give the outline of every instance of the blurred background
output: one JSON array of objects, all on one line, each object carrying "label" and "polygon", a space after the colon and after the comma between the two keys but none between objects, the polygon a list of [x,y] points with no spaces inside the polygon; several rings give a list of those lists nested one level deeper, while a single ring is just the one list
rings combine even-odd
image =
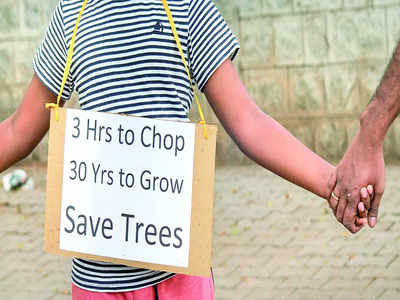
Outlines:
[{"label": "blurred background", "polygon": [[[395,121],[385,139],[384,151],[387,163],[387,185],[378,226],[373,230],[365,229],[356,236],[349,235],[331,215],[325,202],[308,193],[253,165],[239,151],[224,131],[220,130],[217,143],[217,157],[213,264],[216,278],[216,299],[400,299],[400,233],[399,228],[400,208],[398,180],[400,172],[397,162],[400,157],[400,123]],[[250,94],[261,108],[280,122],[310,148],[333,163],[340,159],[358,128],[360,114],[373,95],[400,35],[400,0],[214,0],[240,42],[241,48],[235,64]],[[35,189],[31,191],[0,192],[0,299],[70,299],[70,259],[44,254],[42,250],[43,221],[47,149],[47,137],[21,166],[35,179]],[[0,0],[0,121],[10,115],[18,105],[33,74],[32,59],[58,0]],[[207,122],[219,123],[204,100]],[[195,121],[198,113],[194,110],[191,115]],[[76,101],[71,101],[70,106],[76,106]]]},{"label": "blurred background", "polygon": [[[216,0],[215,2],[240,41],[241,49],[235,63],[249,92],[262,109],[283,124],[309,147],[327,159],[340,159],[358,126],[359,114],[369,101],[378,84],[400,35],[400,0],[272,0]],[[57,0],[0,0],[0,118],[3,119],[15,110],[32,75],[32,58],[42,38]],[[246,160],[233,145],[232,141],[222,131],[218,143],[218,160],[241,162]],[[386,159],[399,159],[400,129],[398,121],[389,132],[385,141]],[[45,142],[33,154],[34,159],[44,161],[47,156],[47,146]],[[208,112],[208,122],[217,122],[211,111]],[[194,120],[198,115],[193,111]]]}]

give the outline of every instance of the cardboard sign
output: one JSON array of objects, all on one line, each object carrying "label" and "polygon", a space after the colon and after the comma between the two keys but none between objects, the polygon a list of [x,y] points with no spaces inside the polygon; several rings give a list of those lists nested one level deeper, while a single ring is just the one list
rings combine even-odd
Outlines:
[{"label": "cardboard sign", "polygon": [[216,127],[207,125],[208,139],[204,138],[201,125],[76,110],[58,109],[59,121],[55,120],[55,110],[52,111],[50,129],[45,234],[45,250],[51,253],[128,265],[137,267],[209,277],[211,254]]}]

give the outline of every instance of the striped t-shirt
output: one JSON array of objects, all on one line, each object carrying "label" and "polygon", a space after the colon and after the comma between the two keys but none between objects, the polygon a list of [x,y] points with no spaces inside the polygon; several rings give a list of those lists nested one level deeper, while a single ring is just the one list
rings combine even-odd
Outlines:
[{"label": "striped t-shirt", "polygon": [[[62,96],[62,100],[68,100],[75,89],[78,94],[80,107],[84,110],[130,114],[147,117],[187,121],[193,97],[193,92],[169,25],[161,0],[89,0],[79,26],[71,70]],[[238,42],[211,0],[168,0],[183,49],[193,80],[201,90],[215,70],[227,59],[234,57],[239,47]],[[68,50],[71,40],[73,29],[83,0],[61,0],[56,8],[49,27],[33,61],[34,71],[46,87],[57,95],[60,89]],[[133,290],[153,285],[172,277],[172,273],[148,270],[101,262],[73,258],[72,275],[72,282],[83,289],[95,291],[112,292]]]}]

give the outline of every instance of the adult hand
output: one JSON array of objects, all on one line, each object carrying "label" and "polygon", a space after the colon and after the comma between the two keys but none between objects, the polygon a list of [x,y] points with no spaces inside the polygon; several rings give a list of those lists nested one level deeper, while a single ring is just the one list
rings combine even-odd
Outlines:
[{"label": "adult hand", "polygon": [[[379,205],[384,191],[385,182],[384,173],[384,163],[382,147],[382,142],[374,142],[368,137],[369,132],[363,132],[360,128],[337,168],[337,181],[333,192],[339,199],[330,198],[329,203],[338,221],[342,223],[350,232],[354,233],[358,232],[361,228],[357,223],[357,208],[360,200],[364,202],[365,207],[368,211],[368,222],[371,228],[375,226],[377,221]],[[360,193],[361,189],[372,184],[373,190],[369,188],[370,195],[365,195],[365,189]]]},{"label": "adult hand", "polygon": [[[362,201],[358,203],[356,215],[355,214],[354,219],[355,217],[353,229],[349,230],[355,233],[362,229],[367,223],[367,212],[364,203],[370,202],[370,197],[371,193],[369,193],[366,187],[363,187],[360,192],[361,198]],[[327,198],[328,203],[332,209],[333,213],[336,218],[336,209],[339,203],[339,199],[334,192],[337,182],[337,168],[334,168],[333,172],[329,178],[327,187],[329,191]],[[372,186],[369,186],[371,190],[372,190]]]}]

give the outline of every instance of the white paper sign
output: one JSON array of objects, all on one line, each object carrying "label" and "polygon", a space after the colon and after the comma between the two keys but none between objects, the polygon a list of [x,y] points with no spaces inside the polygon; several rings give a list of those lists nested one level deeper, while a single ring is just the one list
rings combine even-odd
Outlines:
[{"label": "white paper sign", "polygon": [[150,119],[126,117],[109,114],[68,110],[67,114],[65,144],[60,239],[60,249],[115,258],[182,267],[188,267],[189,252],[195,125],[188,123],[179,123]]}]

